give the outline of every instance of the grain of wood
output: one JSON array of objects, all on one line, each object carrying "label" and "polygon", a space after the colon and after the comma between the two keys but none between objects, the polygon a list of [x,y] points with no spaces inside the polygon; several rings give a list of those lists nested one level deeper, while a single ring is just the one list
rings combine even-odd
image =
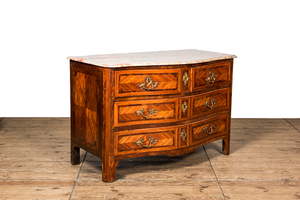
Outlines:
[{"label": "grain of wood", "polygon": [[[79,172],[80,166],[74,166],[70,164],[70,122],[69,118],[64,119],[56,118],[4,118],[0,124],[0,199],[69,199],[73,186]],[[82,160],[86,151],[81,151]]]},{"label": "grain of wood", "polygon": [[[300,169],[300,134],[287,123],[283,123],[284,120],[259,120],[247,119],[243,120],[239,119],[232,123],[238,122],[240,125],[236,124],[231,133],[231,154],[228,156],[223,156],[220,154],[221,150],[221,143],[218,141],[205,145],[206,150],[216,174],[217,178],[220,180],[278,180],[300,181],[300,175],[299,173]],[[265,128],[260,129],[256,129],[254,123],[252,128],[247,129],[241,128],[248,123],[253,123],[256,121]],[[263,124],[268,124],[269,126],[264,126]],[[274,124],[270,127],[269,124]],[[278,127],[282,127],[279,130]]]},{"label": "grain of wood", "polygon": [[285,119],[293,126],[300,132],[300,118],[296,118],[298,119],[294,118],[293,119],[291,118],[289,119]]},{"label": "grain of wood", "polygon": [[188,181],[184,180],[172,181],[145,181],[118,181],[111,183],[104,183],[101,181],[78,181],[75,189],[73,193],[72,199],[80,199],[84,198],[89,199],[220,199],[224,199],[216,181]]},{"label": "grain of wood", "polygon": [[56,199],[69,199],[70,194],[73,186],[75,181],[67,180],[40,180],[24,181],[12,180],[14,181],[0,180],[0,199]]},{"label": "grain of wood", "polygon": [[223,190],[226,199],[238,199],[245,200],[243,199],[251,200],[255,200],[259,199],[263,200],[267,199],[274,200],[287,200],[300,199],[300,181],[295,182],[283,181],[220,181],[220,184]]},{"label": "grain of wood", "polygon": [[[300,135],[298,131],[283,119],[232,119],[231,146],[231,155],[225,156],[222,152],[222,145],[220,140],[204,146],[219,181],[222,189],[227,199],[300,199],[300,193],[300,155]],[[80,165],[74,166],[70,164],[70,118],[4,118],[0,124],[0,199],[69,199],[74,183],[79,171]],[[139,199],[147,198],[156,199],[224,199],[207,158],[204,150],[201,146],[196,152],[181,156],[170,157],[161,155],[148,157],[124,159],[119,163],[117,171],[117,180],[112,183],[105,183],[101,181],[102,176],[100,159],[93,155],[88,153],[71,199]],[[296,127],[299,119],[286,120]],[[86,152],[81,149],[81,159],[82,161]]]},{"label": "grain of wood", "polygon": [[[215,181],[216,179],[206,155],[202,147],[201,146],[198,150],[193,153],[186,155],[173,157],[163,156],[158,156],[135,158],[128,159],[120,161],[117,168],[117,179],[120,180],[210,180]],[[89,161],[85,161],[82,167],[81,174],[80,172],[79,180],[101,179],[102,168],[101,162]]]}]

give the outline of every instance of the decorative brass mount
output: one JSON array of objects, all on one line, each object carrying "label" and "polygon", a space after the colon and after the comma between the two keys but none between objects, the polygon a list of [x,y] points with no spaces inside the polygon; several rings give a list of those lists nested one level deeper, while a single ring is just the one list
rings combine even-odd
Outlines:
[{"label": "decorative brass mount", "polygon": [[141,109],[137,111],[135,111],[136,115],[139,116],[140,116],[140,115],[146,119],[147,119],[153,115],[156,116],[158,112],[157,110],[150,108],[148,112],[149,112],[149,115],[147,116],[144,115],[144,108]]},{"label": "decorative brass mount", "polygon": [[160,82],[155,82],[150,78],[152,77],[148,76],[145,78],[145,82],[143,83],[138,84],[138,87],[141,89],[149,90],[153,90],[159,83]]},{"label": "decorative brass mount", "polygon": [[[204,128],[203,127],[203,132],[208,134],[209,135],[210,135],[214,132],[215,128],[215,127],[212,123],[209,128],[209,126],[208,126]],[[210,132],[209,130],[210,127]]]},{"label": "decorative brass mount", "polygon": [[137,146],[141,146],[140,145],[145,148],[148,147],[153,144],[154,146],[157,142],[159,140],[154,137],[151,137],[150,135],[149,140],[149,144],[147,145],[142,144],[144,143],[144,139],[142,138],[137,140],[135,143]]},{"label": "decorative brass mount", "polygon": [[187,85],[189,78],[188,74],[186,71],[183,76],[183,79],[184,85]]},{"label": "decorative brass mount", "polygon": [[[216,103],[216,99],[213,98],[213,99],[207,101],[204,105],[206,107],[210,109],[214,108],[213,107]],[[211,104],[211,105],[210,106],[210,104]]]},{"label": "decorative brass mount", "polygon": [[207,83],[214,83],[217,77],[218,76],[214,74],[214,73],[212,68],[209,74],[211,74],[205,79]]},{"label": "decorative brass mount", "polygon": [[182,131],[180,135],[182,139],[182,141],[186,141],[185,140],[187,136],[187,132],[186,129],[182,129]]},{"label": "decorative brass mount", "polygon": [[181,107],[181,108],[183,112],[184,113],[185,113],[188,107],[187,103],[188,102],[184,101]]}]

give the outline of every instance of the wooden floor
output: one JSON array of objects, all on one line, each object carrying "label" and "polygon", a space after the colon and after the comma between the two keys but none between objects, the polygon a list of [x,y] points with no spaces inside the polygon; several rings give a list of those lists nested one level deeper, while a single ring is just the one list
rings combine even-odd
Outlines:
[{"label": "wooden floor", "polygon": [[70,128],[69,118],[0,118],[0,199],[114,199],[222,199],[278,199],[283,200],[300,199],[300,119],[232,119],[231,155],[227,156],[221,153],[221,141],[217,141],[199,148],[196,152],[186,155],[174,157],[160,156],[139,158],[123,160],[119,163],[117,170],[117,180],[112,183],[105,183],[101,181],[101,163],[99,159],[85,151],[81,151],[82,165],[72,166],[70,162],[69,132]]}]

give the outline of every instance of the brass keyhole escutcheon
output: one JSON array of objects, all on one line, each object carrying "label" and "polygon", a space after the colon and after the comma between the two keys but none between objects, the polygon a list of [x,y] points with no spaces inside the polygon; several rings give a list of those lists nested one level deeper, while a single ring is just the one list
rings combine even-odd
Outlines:
[{"label": "brass keyhole escutcheon", "polygon": [[183,112],[184,113],[185,113],[188,107],[187,103],[188,102],[184,101],[181,107],[181,108]]},{"label": "brass keyhole escutcheon", "polygon": [[186,129],[182,129],[182,131],[180,135],[180,136],[182,139],[182,141],[186,141],[185,140],[187,136],[187,132]]},{"label": "brass keyhole escutcheon", "polygon": [[183,80],[185,86],[186,85],[188,84],[189,77],[187,72],[185,72],[183,76]]}]

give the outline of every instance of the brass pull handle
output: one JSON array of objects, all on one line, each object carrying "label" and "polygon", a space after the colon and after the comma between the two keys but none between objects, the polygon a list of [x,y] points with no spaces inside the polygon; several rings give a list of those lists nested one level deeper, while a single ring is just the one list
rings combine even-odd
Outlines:
[{"label": "brass pull handle", "polygon": [[157,142],[159,140],[154,137],[152,138],[150,135],[149,140],[149,144],[147,145],[142,144],[144,143],[144,139],[142,138],[136,141],[135,143],[137,146],[141,146],[140,145],[145,148],[148,147],[153,144],[154,146]]},{"label": "brass pull handle", "polygon": [[[215,127],[212,123],[209,128],[209,126],[208,126],[204,128],[203,127],[203,132],[209,135],[210,135],[214,132],[215,128]],[[209,130],[210,127],[210,132]]]},{"label": "brass pull handle", "polygon": [[150,78],[152,77],[148,76],[145,78],[145,82],[143,83],[138,84],[138,87],[141,89],[149,90],[153,90],[159,83],[160,82],[155,82]]},{"label": "brass pull handle", "polygon": [[137,111],[135,111],[136,115],[139,116],[140,116],[140,115],[146,119],[150,118],[152,115],[156,116],[158,112],[157,110],[150,108],[149,111],[149,115],[147,116],[144,115],[144,111],[145,112],[143,108]]},{"label": "brass pull handle", "polygon": [[183,79],[184,85],[187,85],[189,78],[188,74],[186,71],[183,76]]},{"label": "brass pull handle", "polygon": [[214,74],[213,69],[211,69],[211,70],[208,77],[205,79],[207,83],[214,83],[217,77],[218,76]]},{"label": "brass pull handle", "polygon": [[[216,99],[213,98],[213,99],[207,101],[204,105],[206,107],[210,109],[212,109],[216,103]],[[210,104],[211,104],[211,105],[210,106]]]},{"label": "brass pull handle", "polygon": [[181,108],[183,112],[184,113],[185,113],[188,107],[187,103],[185,102],[187,101],[184,101],[181,107]]},{"label": "brass pull handle", "polygon": [[187,136],[187,132],[186,129],[182,129],[182,131],[180,135],[182,139],[182,141],[186,141],[185,140]]}]

